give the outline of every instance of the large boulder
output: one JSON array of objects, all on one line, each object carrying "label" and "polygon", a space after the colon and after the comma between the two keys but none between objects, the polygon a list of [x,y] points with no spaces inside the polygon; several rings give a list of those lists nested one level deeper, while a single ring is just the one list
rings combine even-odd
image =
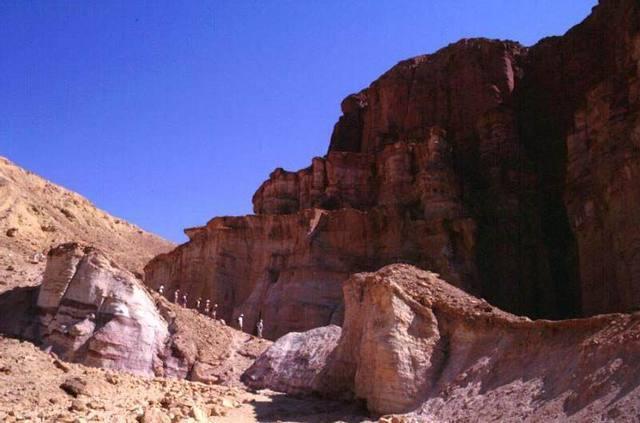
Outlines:
[{"label": "large boulder", "polygon": [[[317,329],[312,333],[295,335],[296,342],[275,343],[243,377],[254,380],[254,386],[291,391],[293,387],[283,382],[288,378],[295,380],[294,392],[363,398],[371,411],[378,414],[405,413],[437,421],[478,420],[482,421],[565,420],[581,421],[613,418],[632,420],[640,410],[640,314],[615,314],[565,321],[533,321],[504,312],[442,281],[436,274],[405,265],[392,265],[373,273],[356,274],[344,283],[345,321],[341,336],[333,352],[320,342],[304,343],[329,329]],[[298,359],[315,355],[325,361]]]},{"label": "large boulder", "polygon": [[161,356],[169,336],[167,324],[156,308],[154,300],[141,283],[129,272],[120,268],[98,250],[71,242],[52,249],[48,255],[48,260],[37,300],[40,316],[40,335],[44,348],[50,348],[64,359],[98,367],[128,370],[135,373],[153,375],[163,366]]},{"label": "large boulder", "polygon": [[292,332],[280,338],[254,362],[252,366],[243,374],[242,379],[247,386],[255,388],[269,387],[270,389],[295,395],[314,393],[323,389],[322,385],[318,385],[323,376],[323,372],[330,355],[336,347],[341,334],[341,328],[334,325],[316,328],[303,333]]},{"label": "large boulder", "polygon": [[131,273],[112,261],[102,252],[90,246],[77,243],[66,243],[50,250],[42,284],[39,288],[17,288],[0,295],[0,332],[30,340],[53,352],[65,360],[103,368],[122,370],[137,374],[174,377],[209,383],[240,385],[240,375],[270,343],[234,329],[195,310],[171,303],[161,295],[151,291]]}]

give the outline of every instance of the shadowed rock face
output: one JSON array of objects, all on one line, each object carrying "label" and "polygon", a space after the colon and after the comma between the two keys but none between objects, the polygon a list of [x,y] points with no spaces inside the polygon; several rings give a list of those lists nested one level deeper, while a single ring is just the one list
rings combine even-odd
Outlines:
[{"label": "shadowed rock face", "polygon": [[438,273],[450,283],[512,312],[535,317],[559,318],[633,309],[640,305],[640,255],[636,254],[640,211],[637,176],[638,129],[640,6],[635,0],[604,0],[585,21],[561,37],[548,38],[527,49],[514,42],[481,39],[463,40],[434,53],[400,62],[363,91],[345,98],[326,157],[313,159],[310,167],[293,173],[277,169],[253,196],[255,216],[214,218],[204,227],[186,230],[191,241],[151,261],[145,270],[147,284],[189,293],[189,298],[207,297],[220,304],[223,318],[234,319],[243,312],[251,329],[260,317],[265,318],[265,334],[269,337],[343,321],[340,282],[355,272],[375,270],[386,264],[403,261]]},{"label": "shadowed rock face", "polygon": [[320,339],[335,339],[338,335],[334,327],[319,328],[276,341],[242,377],[255,388],[270,388],[292,393],[318,393],[331,396],[351,395],[366,400],[368,408],[375,413],[409,413],[437,421],[518,421],[595,420],[612,418],[632,421],[640,410],[640,315],[615,314],[559,322],[533,321],[507,313],[469,295],[439,279],[437,275],[406,265],[390,265],[375,273],[356,274],[344,283],[345,321],[337,346],[332,349],[333,342],[321,343]]},{"label": "shadowed rock face", "polygon": [[526,59],[525,76],[518,87],[520,132],[527,154],[535,164],[539,181],[537,188],[542,215],[543,239],[550,258],[550,268],[561,304],[566,304],[569,299],[586,315],[608,312],[635,310],[640,304],[640,283],[637,222],[640,208],[639,189],[632,181],[637,177],[639,164],[640,56],[640,3],[628,0],[602,0],[586,20],[563,36],[545,39],[530,49]]}]

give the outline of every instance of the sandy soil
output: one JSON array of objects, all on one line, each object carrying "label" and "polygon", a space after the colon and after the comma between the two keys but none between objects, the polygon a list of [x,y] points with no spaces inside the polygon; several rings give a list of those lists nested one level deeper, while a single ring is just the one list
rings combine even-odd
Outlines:
[{"label": "sandy soil", "polygon": [[37,284],[44,268],[45,256],[49,248],[64,242],[79,241],[98,247],[129,270],[140,274],[145,263],[156,255],[171,250],[173,244],[136,226],[102,211],[85,198],[17,166],[5,158],[0,157],[0,293],[15,286],[24,286]]},{"label": "sandy soil", "polygon": [[139,377],[66,363],[26,342],[0,337],[0,421],[7,422],[21,421],[40,422],[133,422],[142,421],[158,422],[167,421],[254,422],[289,421],[320,422],[343,421],[352,422],[367,421],[358,407],[337,402],[314,399],[294,398],[268,391],[253,393],[234,387],[212,385],[173,379]]}]

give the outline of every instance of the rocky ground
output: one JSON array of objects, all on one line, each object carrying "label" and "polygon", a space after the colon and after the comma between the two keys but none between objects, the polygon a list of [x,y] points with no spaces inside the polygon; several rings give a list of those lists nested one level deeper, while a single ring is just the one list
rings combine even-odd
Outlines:
[{"label": "rocky ground", "polygon": [[188,378],[192,380],[217,383],[244,389],[244,385],[240,383],[240,376],[266,348],[271,342],[248,334],[235,329],[218,320],[207,317],[195,310],[186,308],[170,303],[158,295],[153,295],[163,315],[173,315],[172,336],[174,347],[180,350],[179,354],[186,358],[191,370]]},{"label": "rocky ground", "polygon": [[[20,287],[0,293],[0,324],[6,332],[29,333],[40,346],[49,348],[48,353],[29,342],[0,336],[0,421],[59,422],[106,421],[121,422],[211,422],[294,421],[316,422],[339,421],[365,421],[364,411],[356,405],[314,398],[297,398],[267,390],[250,392],[240,381],[240,375],[271,342],[239,331],[194,309],[174,304],[155,292],[151,292],[129,272],[120,268],[100,251],[73,243],[52,249],[41,289],[33,286]],[[107,292],[129,316],[112,316],[104,304],[98,311],[92,308],[92,292]],[[165,327],[152,337],[164,335],[166,340],[159,345],[160,351],[142,352],[149,347],[144,341],[152,331]],[[68,333],[43,328],[56,328],[63,323],[70,324]],[[52,313],[53,323],[49,319],[39,320],[46,312]],[[134,375],[115,368],[129,370],[143,375]],[[167,377],[153,377],[154,370]],[[74,269],[70,263],[74,258],[78,260]],[[147,359],[157,364],[150,369]],[[53,308],[50,300],[60,303]],[[71,283],[62,276],[73,277]],[[88,366],[69,362],[85,362]]]},{"label": "rocky ground", "polygon": [[293,421],[315,422],[342,421],[361,421],[365,419],[356,407],[345,405],[339,402],[291,398],[271,391],[248,392],[239,388],[205,384],[174,379],[137,377],[124,373],[113,372],[62,362],[52,355],[44,352],[29,343],[0,336],[0,421],[7,422],[23,421],[29,422],[220,422]]}]

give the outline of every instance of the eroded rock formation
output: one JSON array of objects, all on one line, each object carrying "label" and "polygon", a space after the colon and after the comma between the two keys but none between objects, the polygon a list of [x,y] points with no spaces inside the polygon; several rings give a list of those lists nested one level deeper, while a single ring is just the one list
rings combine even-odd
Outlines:
[{"label": "eroded rock formation", "polygon": [[[534,321],[507,313],[446,283],[435,274],[406,265],[390,265],[375,273],[356,274],[344,283],[345,319],[340,339],[333,350],[317,340],[324,336],[336,337],[335,329],[321,328],[293,336],[295,343],[285,337],[273,344],[244,375],[243,379],[256,388],[269,387],[292,393],[317,393],[333,396],[351,395],[366,400],[368,408],[375,413],[409,413],[431,421],[566,421],[603,420],[633,421],[640,409],[640,315],[615,314],[556,322],[542,320]],[[290,368],[296,369],[297,378],[291,379]]]},{"label": "eroded rock formation", "polygon": [[242,379],[248,386],[259,388],[267,387],[273,390],[295,395],[321,392],[324,388],[324,373],[325,367],[337,345],[341,335],[341,328],[335,325],[331,325],[312,329],[306,332],[291,332],[277,340],[269,349],[259,356],[249,369],[243,374]]},{"label": "eroded rock formation", "polygon": [[444,279],[507,310],[533,317],[559,318],[633,309],[640,306],[640,255],[636,254],[639,236],[640,196],[637,183],[639,134],[640,6],[635,0],[602,0],[587,19],[563,36],[545,39],[529,49],[514,42],[482,39],[462,40],[433,54],[402,61],[361,92],[345,98],[326,157],[313,159],[311,167],[292,173],[278,168],[253,196],[255,216],[214,218],[204,227],[185,230],[191,240],[170,253],[157,256],[146,268],[146,282],[153,287],[163,285],[219,302],[225,320],[244,313],[251,328],[260,316],[266,320],[265,334],[273,339],[286,333],[342,321],[340,282],[355,272],[375,270],[388,263],[406,262],[441,274]]},{"label": "eroded rock formation", "polygon": [[65,244],[50,251],[43,281],[38,294],[37,302],[40,318],[38,333],[45,349],[51,347],[54,352],[66,360],[102,368],[121,369],[141,374],[159,374],[163,366],[161,355],[169,338],[168,325],[157,310],[153,299],[139,282],[130,273],[120,269],[97,250],[74,244]]},{"label": "eroded rock formation", "polygon": [[266,347],[270,343],[232,329],[219,321],[208,318],[197,312],[168,302],[164,297],[150,291],[130,272],[121,268],[100,251],[92,247],[68,242],[49,251],[42,286],[21,292],[21,301],[14,301],[17,295],[11,292],[0,296],[0,330],[7,334],[33,340],[44,349],[52,351],[64,360],[107,369],[122,370],[137,374],[173,377],[232,385],[239,384],[239,376]]}]

